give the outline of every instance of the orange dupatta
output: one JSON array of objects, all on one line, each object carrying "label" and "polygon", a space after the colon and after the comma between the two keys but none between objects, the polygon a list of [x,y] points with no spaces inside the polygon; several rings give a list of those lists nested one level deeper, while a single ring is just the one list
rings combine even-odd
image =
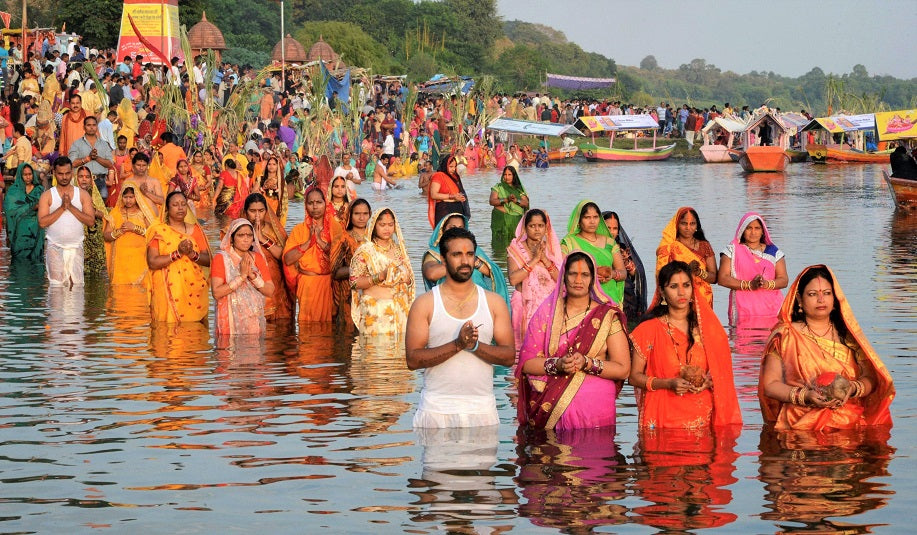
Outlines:
[{"label": "orange dupatta", "polygon": [[776,429],[795,429],[820,430],[828,428],[844,429],[864,425],[893,425],[889,407],[896,393],[890,374],[862,331],[834,274],[826,265],[813,265],[802,270],[788,290],[778,316],[779,322],[773,329],[765,350],[765,357],[774,352],[783,362],[785,381],[789,386],[806,386],[823,372],[837,372],[852,380],[856,378],[857,370],[853,369],[836,359],[827,359],[817,342],[794,327],[791,319],[802,276],[812,268],[825,268],[832,275],[834,295],[838,302],[842,319],[848,331],[847,340],[852,338],[875,373],[876,384],[872,392],[864,398],[850,400],[838,409],[796,406],[782,403],[765,395],[763,383],[759,380],[758,394],[765,423],[775,423]]},{"label": "orange dupatta", "polygon": [[[655,272],[657,276],[661,268],[673,260],[678,260],[689,264],[694,260],[698,261],[703,269],[706,269],[706,259],[693,250],[677,240],[677,226],[681,217],[692,208],[687,206],[680,208],[662,232],[662,238],[656,252],[657,260]],[[707,302],[712,309],[713,303],[713,294],[711,285],[706,281],[692,275],[693,286]]]}]

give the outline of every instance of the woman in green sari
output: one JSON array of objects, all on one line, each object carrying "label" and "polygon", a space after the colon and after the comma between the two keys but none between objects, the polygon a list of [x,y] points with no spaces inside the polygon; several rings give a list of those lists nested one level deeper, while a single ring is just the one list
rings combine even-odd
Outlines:
[{"label": "woman in green sari", "polygon": [[16,260],[23,260],[39,264],[42,262],[45,237],[45,230],[38,225],[37,209],[39,198],[44,190],[33,167],[27,163],[23,163],[18,166],[13,184],[9,188],[3,201],[7,232],[12,258]]},{"label": "woman in green sari", "polygon": [[583,200],[577,206],[572,213],[568,223],[568,233],[561,242],[561,249],[564,255],[579,250],[589,253],[595,259],[597,266],[597,277],[603,290],[619,305],[623,302],[625,280],[627,276],[619,246],[607,227],[601,216],[601,212],[596,203],[588,200]]},{"label": "woman in green sari", "polygon": [[500,182],[491,188],[489,203],[493,208],[491,218],[492,242],[495,251],[504,250],[515,236],[516,227],[529,206],[529,199],[526,192],[519,179],[516,169],[510,165],[503,169]]}]

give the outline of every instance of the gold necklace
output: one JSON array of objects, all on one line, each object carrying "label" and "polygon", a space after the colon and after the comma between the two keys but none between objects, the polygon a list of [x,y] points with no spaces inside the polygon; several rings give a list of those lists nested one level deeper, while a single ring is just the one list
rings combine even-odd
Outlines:
[{"label": "gold necklace", "polygon": [[477,295],[477,290],[475,286],[465,297],[460,300],[456,297],[448,294],[440,293],[452,299],[455,305],[459,310],[463,310],[469,301],[473,296]]},{"label": "gold necklace", "polygon": [[[806,328],[810,333],[808,336],[825,356],[832,359],[836,353],[836,337],[834,334],[834,327],[833,323],[829,323],[829,328],[822,335],[818,335],[815,331],[811,329],[807,322],[804,322]],[[821,345],[816,338],[817,337],[825,339],[830,332],[831,336],[832,347],[830,355]]]},{"label": "gold necklace", "polygon": [[665,321],[667,328],[666,330],[668,335],[674,346],[676,359],[682,366],[689,365],[691,361],[691,356],[689,351],[686,351],[685,363],[682,363],[678,353],[679,345],[674,336],[672,331],[673,327],[670,321],[667,313],[665,316]]}]

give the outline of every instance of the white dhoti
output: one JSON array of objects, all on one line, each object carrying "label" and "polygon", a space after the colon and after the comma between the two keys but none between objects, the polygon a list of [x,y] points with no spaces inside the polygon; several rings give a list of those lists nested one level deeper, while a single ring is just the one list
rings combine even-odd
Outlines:
[{"label": "white dhoti", "polygon": [[50,286],[68,286],[84,284],[84,252],[82,244],[72,247],[62,247],[54,244],[50,241],[46,241],[45,256],[46,271]]}]

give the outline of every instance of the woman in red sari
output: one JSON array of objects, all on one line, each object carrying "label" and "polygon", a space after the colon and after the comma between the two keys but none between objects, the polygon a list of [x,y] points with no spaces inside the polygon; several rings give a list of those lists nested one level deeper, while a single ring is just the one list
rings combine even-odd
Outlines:
[{"label": "woman in red sari", "polygon": [[652,318],[641,323],[630,335],[633,343],[630,382],[635,388],[639,413],[639,427],[646,429],[669,428],[694,429],[742,424],[742,420],[733,378],[731,354],[727,335],[718,319],[694,286],[689,265],[679,261],[674,261],[659,269],[657,292],[651,312]]},{"label": "woman in red sari", "polygon": [[274,213],[270,209],[265,197],[259,193],[252,193],[246,198],[243,211],[245,218],[252,223],[256,240],[264,256],[270,277],[274,284],[274,290],[272,295],[267,296],[264,306],[264,315],[268,321],[288,320],[292,318],[293,302],[289,289],[284,279],[282,257],[287,238],[287,234]]},{"label": "woman in red sari", "polygon": [[696,290],[707,302],[709,306],[713,307],[712,285],[717,282],[717,268],[715,254],[710,244],[706,239],[697,213],[692,207],[681,207],[662,232],[662,239],[657,249],[656,275],[658,275],[662,267],[672,261],[678,260],[689,265]]},{"label": "woman in red sari", "polygon": [[616,400],[623,379],[627,377],[630,369],[627,336],[625,330],[626,320],[620,309],[602,290],[598,283],[595,262],[588,254],[578,251],[567,256],[554,292],[547,297],[532,318],[525,336],[515,373],[518,380],[519,399],[517,406],[519,423],[540,429],[577,429],[614,426],[616,421]]},{"label": "woman in red sari", "polygon": [[453,213],[460,213],[470,220],[471,214],[465,191],[457,171],[458,162],[454,156],[448,156],[442,159],[438,172],[432,174],[428,198],[428,217],[431,228],[435,228],[438,222],[446,215]]},{"label": "woman in red sari", "polygon": [[759,380],[758,393],[765,422],[774,424],[776,429],[812,430],[845,429],[867,426],[893,425],[889,407],[895,395],[895,389],[890,374],[864,335],[833,273],[825,265],[814,265],[804,269],[790,288],[779,313],[779,321],[767,343]]}]

